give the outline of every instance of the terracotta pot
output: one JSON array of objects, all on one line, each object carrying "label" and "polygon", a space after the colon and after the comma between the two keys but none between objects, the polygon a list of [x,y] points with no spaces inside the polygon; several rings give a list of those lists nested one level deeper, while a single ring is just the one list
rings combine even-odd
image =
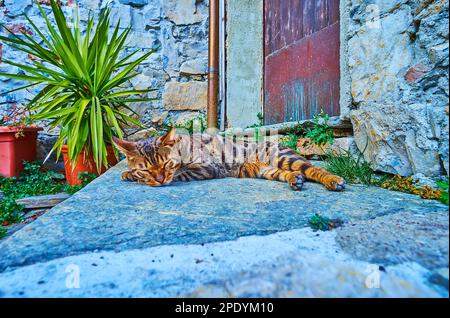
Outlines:
[{"label": "terracotta pot", "polygon": [[92,154],[87,154],[83,150],[78,157],[75,167],[74,167],[69,159],[68,152],[68,145],[63,145],[62,151],[65,169],[66,180],[67,184],[72,185],[78,185],[82,183],[78,178],[79,173],[86,172],[97,175],[103,174],[108,168],[117,164],[117,159],[114,153],[113,146],[109,145],[107,147],[107,158],[109,167],[103,166],[99,174],[98,172]]},{"label": "terracotta pot", "polygon": [[6,126],[0,126],[0,175],[7,177],[18,177],[23,169],[23,162],[27,161],[31,162],[36,160],[37,148],[37,133],[44,128],[31,126],[20,127],[16,126],[12,127]]}]

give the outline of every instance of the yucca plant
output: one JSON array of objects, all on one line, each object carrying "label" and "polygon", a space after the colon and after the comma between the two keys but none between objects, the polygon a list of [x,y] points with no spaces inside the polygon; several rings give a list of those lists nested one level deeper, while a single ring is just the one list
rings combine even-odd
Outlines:
[{"label": "yucca plant", "polygon": [[2,23],[0,27],[8,32],[10,36],[0,36],[0,40],[11,47],[29,54],[32,58],[29,64],[21,64],[3,58],[4,63],[14,66],[22,70],[22,74],[0,73],[0,76],[26,81],[28,85],[4,93],[8,93],[38,85],[40,91],[28,104],[33,120],[49,120],[49,128],[60,127],[60,135],[51,152],[56,151],[59,159],[63,144],[67,143],[69,157],[74,166],[80,153],[84,151],[92,154],[98,171],[107,164],[107,144],[111,143],[113,136],[122,138],[123,129],[132,124],[140,126],[138,122],[131,117],[134,113],[127,104],[152,100],[141,96],[153,90],[141,90],[124,88],[127,82],[138,74],[135,71],[138,65],[152,54],[155,50],[146,53],[138,58],[134,58],[140,50],[135,51],[123,57],[119,56],[126,43],[131,28],[120,30],[118,23],[110,33],[110,9],[105,9],[100,16],[98,22],[94,24],[94,18],[89,16],[84,34],[81,32],[77,5],[71,26],[70,27],[62,10],[55,0],[49,1],[57,26],[53,25],[41,6],[36,2],[47,28],[45,34],[24,14],[39,41],[24,32],[16,35]]}]

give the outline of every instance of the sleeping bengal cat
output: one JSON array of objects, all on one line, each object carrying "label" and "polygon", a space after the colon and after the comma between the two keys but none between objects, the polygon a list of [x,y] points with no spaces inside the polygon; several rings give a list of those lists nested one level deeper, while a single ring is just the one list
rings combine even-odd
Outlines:
[{"label": "sleeping bengal cat", "polygon": [[126,156],[129,169],[121,174],[123,180],[133,181],[156,187],[170,184],[173,181],[187,181],[213,179],[229,177],[246,178],[258,178],[286,182],[294,190],[300,190],[305,180],[309,180],[321,183],[328,189],[334,191],[342,191],[345,187],[345,180],[322,169],[313,165],[294,151],[288,148],[279,147],[276,143],[270,142],[258,143],[233,141],[232,139],[216,135],[204,134],[185,135],[177,133],[173,127],[167,134],[161,137],[152,137],[136,142],[131,142],[114,139],[115,146]]}]

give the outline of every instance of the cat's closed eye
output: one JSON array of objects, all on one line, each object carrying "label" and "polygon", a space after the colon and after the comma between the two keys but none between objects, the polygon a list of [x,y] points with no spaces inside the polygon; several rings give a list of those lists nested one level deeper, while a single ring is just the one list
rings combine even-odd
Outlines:
[{"label": "cat's closed eye", "polygon": [[166,162],[165,161],[163,168],[166,169],[171,169],[175,168],[175,162],[171,160]]},{"label": "cat's closed eye", "polygon": [[146,165],[143,163],[138,163],[136,166],[136,168],[142,170],[146,169]]}]

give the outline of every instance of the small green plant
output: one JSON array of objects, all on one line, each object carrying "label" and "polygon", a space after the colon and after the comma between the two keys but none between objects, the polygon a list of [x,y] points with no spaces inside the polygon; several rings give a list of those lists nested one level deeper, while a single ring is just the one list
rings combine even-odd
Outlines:
[{"label": "small green plant", "polygon": [[69,194],[73,194],[79,191],[87,185],[97,177],[97,175],[88,173],[89,172],[83,172],[79,173],[78,178],[81,182],[81,184],[80,185],[76,185],[70,186],[66,184],[64,184],[63,191]]},{"label": "small green plant", "polygon": [[449,205],[449,191],[448,193],[449,187],[449,183],[448,178],[447,180],[436,182],[437,186],[442,189],[441,192],[441,196],[439,199],[441,202],[447,205]]},{"label": "small green plant", "polygon": [[260,128],[264,125],[264,118],[262,113],[260,112],[258,112],[257,117],[257,123],[247,127],[248,128],[255,128],[255,142],[260,142],[262,139]]},{"label": "small green plant", "polygon": [[254,124],[247,127],[248,128],[258,128],[264,125],[264,118],[262,113],[260,112],[258,112],[257,117],[257,123]]},{"label": "small green plant", "polygon": [[260,111],[257,115],[258,121],[257,127],[255,127],[255,142],[261,142],[262,138],[260,129],[264,124],[264,117],[262,113]]},{"label": "small green plant", "polygon": [[315,145],[321,146],[327,144],[327,143],[332,144],[334,141],[334,137],[332,129],[329,127],[328,123],[329,119],[329,115],[323,112],[323,110],[318,114],[313,117],[313,128],[307,128],[305,137],[309,138]]},{"label": "small green plant", "polygon": [[285,147],[290,148],[296,151],[297,151],[297,146],[299,139],[299,137],[294,133],[290,133],[282,138],[281,137],[280,143],[279,143],[281,147]]},{"label": "small green plant", "polygon": [[0,177],[0,189],[4,193],[4,197],[0,202],[0,225],[9,225],[15,223],[20,222],[21,218],[20,214],[23,210],[22,206],[18,205],[15,200],[18,199],[31,196],[46,195],[61,192],[72,194],[80,190],[84,187],[96,177],[94,174],[90,174],[86,172],[79,174],[79,178],[83,183],[80,185],[70,186],[59,181],[63,176],[51,171],[43,171],[41,163],[35,162],[29,163],[25,161],[23,172],[19,178],[8,178]]},{"label": "small green plant", "polygon": [[42,171],[42,165],[37,162],[25,162],[22,174],[18,179],[14,178],[3,178],[0,182],[0,187],[8,196],[12,196],[16,199],[22,198],[26,196],[32,196],[45,195],[57,192],[61,189],[61,183],[56,183],[53,178],[53,175],[46,171]]},{"label": "small green plant", "polygon": [[7,233],[7,229],[6,229],[2,227],[0,227],[0,239],[4,238],[5,237]]},{"label": "small green plant", "polygon": [[191,135],[194,133],[203,133],[207,128],[207,120],[205,114],[198,114],[195,118],[188,119],[183,122],[175,123],[171,119],[169,122],[162,125],[162,129],[158,133],[159,135],[163,135],[169,131],[173,126]]},{"label": "small green plant", "polygon": [[4,225],[5,226],[20,222],[22,219],[20,215],[20,213],[23,209],[23,207],[17,204],[16,205],[15,199],[7,196],[1,200],[0,203],[0,225]]},{"label": "small green plant", "polygon": [[390,176],[382,178],[375,183],[377,185],[381,187],[389,190],[403,192],[418,195],[423,199],[432,200],[440,200],[442,196],[443,191],[435,189],[429,186],[418,186],[418,180],[414,180],[411,176],[407,177],[396,175],[392,177]]},{"label": "small green plant", "polygon": [[300,124],[296,126],[291,128],[285,132],[285,136],[281,138],[279,144],[281,147],[285,147],[293,149],[295,151],[297,151],[298,142],[301,137],[305,134],[305,130]]},{"label": "small green plant", "polygon": [[264,124],[264,115],[260,112],[259,111],[257,115],[258,121],[260,126],[263,126]]},{"label": "small green plant", "polygon": [[308,223],[311,228],[315,231],[328,231],[332,229],[336,228],[342,225],[342,221],[338,219],[331,219],[329,218],[316,213],[309,219]]},{"label": "small green plant", "polygon": [[349,183],[360,183],[368,185],[372,184],[373,179],[374,175],[374,171],[371,165],[365,161],[361,153],[356,159],[349,151],[341,150],[339,154],[332,153],[328,151],[325,156],[325,160],[326,164],[325,168],[332,173],[342,177]]}]

